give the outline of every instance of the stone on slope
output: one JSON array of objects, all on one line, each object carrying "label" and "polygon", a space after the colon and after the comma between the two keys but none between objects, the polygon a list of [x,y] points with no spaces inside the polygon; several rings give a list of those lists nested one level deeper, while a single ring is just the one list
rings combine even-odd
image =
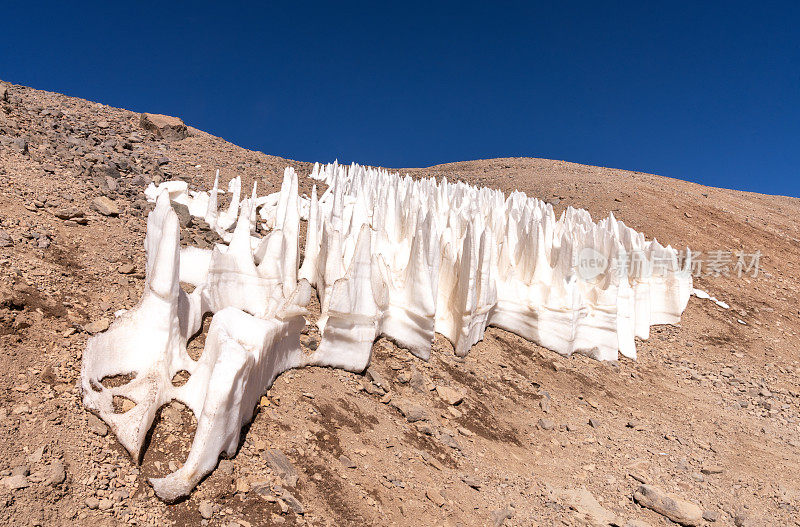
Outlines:
[{"label": "stone on slope", "polygon": [[15,475],[9,476],[0,481],[4,486],[10,490],[16,490],[28,487],[30,484],[28,480],[25,475],[21,474],[17,474]]},{"label": "stone on slope", "polygon": [[45,482],[47,485],[54,486],[58,485],[62,483],[66,480],[66,472],[64,464],[60,460],[56,460],[50,467],[49,473]]},{"label": "stone on slope", "polygon": [[94,334],[102,332],[108,329],[110,324],[109,320],[106,318],[101,318],[85,325],[84,329],[87,333]]},{"label": "stone on slope", "polygon": [[91,203],[90,208],[104,216],[117,216],[120,212],[118,205],[112,200],[104,196],[98,196],[93,199]]},{"label": "stone on slope", "polygon": [[436,388],[437,395],[441,399],[448,404],[453,406],[457,405],[463,401],[464,397],[464,393],[460,390],[455,389],[450,387],[437,385]]},{"label": "stone on slope", "polygon": [[153,133],[156,137],[170,141],[183,139],[189,136],[187,127],[180,118],[159,114],[142,113],[140,119],[140,125],[145,129]]},{"label": "stone on slope", "polygon": [[294,466],[285,454],[280,449],[270,449],[265,454],[266,461],[268,465],[277,475],[281,477],[286,485],[292,487],[296,486],[298,478],[298,474]]},{"label": "stone on slope", "polygon": [[553,489],[553,495],[586,519],[590,525],[602,526],[611,525],[618,525],[619,521],[615,514],[601,506],[595,497],[586,488],[577,488],[575,489]]},{"label": "stone on slope", "polygon": [[1,229],[0,230],[0,247],[9,247],[13,245],[13,241],[10,235],[5,231]]},{"label": "stone on slope", "polygon": [[642,485],[634,492],[634,500],[642,506],[650,509],[660,514],[677,523],[687,526],[694,526],[701,525],[703,510],[692,502],[685,501],[671,495],[656,487],[649,485]]}]

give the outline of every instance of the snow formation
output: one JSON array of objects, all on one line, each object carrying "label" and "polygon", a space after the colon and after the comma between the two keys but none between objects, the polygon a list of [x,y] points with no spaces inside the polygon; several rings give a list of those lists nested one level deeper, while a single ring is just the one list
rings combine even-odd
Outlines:
[{"label": "snow formation", "polygon": [[[198,426],[188,458],[177,472],[150,480],[158,496],[169,501],[185,496],[216,464],[220,454],[234,455],[242,426],[251,419],[256,402],[283,370],[309,365],[329,366],[359,372],[369,365],[374,340],[383,335],[422,359],[429,359],[435,331],[452,341],[456,355],[465,356],[489,325],[500,327],[562,354],[583,353],[603,361],[636,356],[634,337],[647,338],[651,324],[677,324],[692,292],[691,261],[680,261],[677,250],[646,238],[611,215],[595,224],[587,211],[570,207],[556,219],[552,206],[517,191],[506,197],[501,191],[430,179],[415,180],[382,169],[334,164],[314,167],[311,177],[328,187],[320,196],[314,186],[311,197],[299,196],[297,173],[287,167],[280,192],[259,198],[254,187],[250,197],[241,199],[241,179],[229,181],[230,205],[218,211],[219,173],[210,192],[191,192],[185,182],[171,181],[146,189],[147,198],[157,204],[148,217],[145,245],[147,256],[145,291],[137,307],[120,315],[106,332],[89,339],[80,371],[85,405],[107,422],[121,443],[137,461],[158,408],[174,399],[183,402],[196,414]],[[193,216],[202,218],[226,241],[210,249],[179,246],[179,223],[169,201],[186,205]],[[299,343],[314,286],[322,309],[317,323],[322,337],[316,351],[307,351]],[[213,314],[202,356],[195,362],[186,352],[188,339],[198,333],[205,313]],[[300,262],[300,221],[307,220],[304,259]],[[133,379],[124,385],[107,387],[102,381],[119,375]],[[122,396],[136,405],[120,414],[114,401]],[[190,376],[180,387],[171,381],[181,370]],[[181,282],[195,286],[190,295],[181,288]]]}]

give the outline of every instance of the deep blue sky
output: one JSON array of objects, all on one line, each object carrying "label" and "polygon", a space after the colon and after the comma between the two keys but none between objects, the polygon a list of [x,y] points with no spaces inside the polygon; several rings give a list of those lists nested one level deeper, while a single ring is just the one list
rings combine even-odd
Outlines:
[{"label": "deep blue sky", "polygon": [[61,2],[46,3],[10,2],[3,5],[0,20],[0,79],[136,110],[178,115],[190,124],[249,148],[305,161],[350,161],[396,167],[505,156],[533,156],[656,173],[718,186],[800,197],[800,4],[793,2],[666,3],[660,8],[648,2],[554,2],[538,6],[531,2],[278,3],[249,6],[232,2],[184,3],[105,2],[96,4]]}]

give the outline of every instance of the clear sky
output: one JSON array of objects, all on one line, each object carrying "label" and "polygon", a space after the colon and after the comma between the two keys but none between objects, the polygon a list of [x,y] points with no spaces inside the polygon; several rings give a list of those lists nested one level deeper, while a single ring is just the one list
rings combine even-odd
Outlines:
[{"label": "clear sky", "polygon": [[135,110],[177,115],[192,125],[251,149],[300,160],[356,162],[393,167],[423,166],[452,161],[507,156],[534,156],[655,173],[717,186],[800,197],[800,2],[668,2],[532,2],[254,2],[250,5],[231,2],[108,2],[94,4],[82,2],[6,2],[0,11],[0,79]]}]

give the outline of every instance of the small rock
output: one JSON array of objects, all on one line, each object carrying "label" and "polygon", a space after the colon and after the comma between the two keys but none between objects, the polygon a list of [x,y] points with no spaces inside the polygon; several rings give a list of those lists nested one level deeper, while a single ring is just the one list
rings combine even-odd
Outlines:
[{"label": "small rock", "polygon": [[200,502],[198,508],[199,512],[202,518],[208,520],[212,518],[214,511],[214,507],[212,503],[208,500],[204,500]]},{"label": "small rock", "polygon": [[172,206],[178,217],[179,225],[184,228],[191,226],[193,220],[189,210],[187,206],[183,204],[177,203],[172,203]]},{"label": "small rock", "polygon": [[702,515],[703,519],[709,522],[715,522],[719,519],[720,515],[718,511],[709,510],[705,510]]},{"label": "small rock", "polygon": [[64,220],[69,220],[84,217],[85,214],[80,210],[74,207],[67,207],[58,209],[54,213],[55,217]]},{"label": "small rock", "polygon": [[442,507],[446,504],[446,500],[444,498],[441,493],[434,489],[427,489],[426,492],[426,497],[433,503],[438,507]]},{"label": "small rock", "polygon": [[424,374],[418,371],[414,371],[410,377],[409,384],[412,388],[421,393],[426,393],[429,391],[428,386],[428,382]]},{"label": "small rock", "polygon": [[471,437],[475,435],[474,433],[465,427],[461,426],[459,427],[458,428],[458,432],[463,435],[467,437]]},{"label": "small rock", "polygon": [[421,406],[412,403],[404,402],[398,402],[393,404],[400,411],[409,423],[426,420],[428,419],[426,410]]},{"label": "small rock", "polygon": [[87,498],[86,498],[85,502],[84,502],[87,507],[92,510],[96,510],[99,506],[99,500],[95,497],[91,497],[91,496]]},{"label": "small rock", "polygon": [[540,418],[542,419],[539,419],[537,424],[540,429],[545,430],[553,430],[555,426],[555,423],[550,419],[544,418]]},{"label": "small rock", "polygon": [[566,505],[591,520],[591,525],[618,525],[618,520],[615,514],[601,506],[591,492],[584,488],[578,488],[574,489],[554,489],[553,493],[555,497],[565,502]]},{"label": "small rock", "polygon": [[218,465],[218,472],[221,474],[231,476],[234,472],[234,465],[232,460],[227,459],[225,460],[221,460]]},{"label": "small rock", "polygon": [[507,519],[511,519],[514,515],[514,510],[509,507],[504,508],[496,510],[491,513],[491,517],[494,527],[500,527],[504,524]]},{"label": "small rock", "polygon": [[101,500],[100,498],[98,505],[98,509],[103,511],[108,510],[112,508],[113,504],[112,500],[108,498],[102,498]]},{"label": "small rock", "polygon": [[109,191],[114,192],[118,190],[119,189],[119,185],[117,181],[114,177],[110,176],[106,175],[108,176],[105,176],[105,184]]},{"label": "small rock", "polygon": [[677,523],[687,526],[695,526],[699,525],[702,518],[702,510],[695,504],[670,495],[658,488],[650,485],[642,485],[634,492],[634,500],[642,506],[650,509],[660,514]]},{"label": "small rock", "polygon": [[277,486],[275,490],[283,501],[297,514],[301,515],[304,514],[304,507],[288,490],[281,487]]},{"label": "small rock", "polygon": [[12,139],[11,144],[12,148],[22,155],[29,153],[29,148],[28,141],[23,138],[19,137]]},{"label": "small rock", "polygon": [[14,476],[19,475],[26,476],[30,475],[30,470],[28,466],[24,465],[20,465],[15,467],[11,470],[11,475]]},{"label": "small rock", "polygon": [[721,474],[724,472],[724,468],[718,465],[706,465],[701,468],[701,473],[707,475]]},{"label": "small rock", "polygon": [[51,464],[49,474],[45,482],[47,485],[54,486],[58,485],[62,483],[66,480],[66,471],[63,462],[58,460]]},{"label": "small rock", "polygon": [[106,436],[108,432],[108,428],[106,424],[99,418],[93,414],[89,414],[88,421],[88,425],[90,430],[94,433],[100,436]]},{"label": "small rock", "polygon": [[435,431],[431,424],[424,421],[419,421],[414,423],[415,428],[422,434],[429,436],[433,436]]},{"label": "small rock", "polygon": [[480,482],[476,479],[470,476],[466,475],[465,475],[461,478],[463,483],[464,483],[468,486],[476,490],[480,490],[481,486],[482,486]]},{"label": "small rock", "polygon": [[130,186],[141,187],[146,187],[150,182],[149,178],[145,175],[139,174],[130,179]]},{"label": "small rock", "polygon": [[442,433],[439,438],[439,439],[444,445],[456,450],[462,450],[461,446],[450,434],[446,433]]},{"label": "small rock", "polygon": [[540,407],[544,413],[549,413],[551,410],[551,403],[549,398],[546,397],[542,399],[539,402]]},{"label": "small rock", "polygon": [[296,469],[286,455],[280,449],[268,449],[264,455],[265,459],[269,467],[282,478],[285,484],[290,487],[295,487],[298,479],[298,474]]},{"label": "small rock", "polygon": [[340,463],[346,468],[352,469],[356,469],[356,464],[348,457],[344,455],[340,455],[339,458]]},{"label": "small rock", "polygon": [[122,263],[118,268],[118,272],[121,274],[131,274],[134,272],[135,268],[133,264],[131,263]]},{"label": "small rock", "polygon": [[0,229],[0,247],[9,247],[13,245],[13,241],[10,235],[4,230]]},{"label": "small rock", "polygon": [[441,386],[437,385],[435,389],[439,398],[443,400],[447,404],[455,406],[462,402],[464,398],[464,393],[459,390],[445,386]]},{"label": "small rock", "polygon": [[598,420],[593,418],[590,418],[588,422],[591,427],[594,428],[599,428],[600,424]]},{"label": "small rock", "polygon": [[117,216],[120,212],[118,205],[112,200],[104,196],[98,196],[93,199],[90,206],[91,209],[105,216]]},{"label": "small rock", "polygon": [[246,494],[250,491],[250,484],[246,479],[238,478],[235,483],[236,492]]},{"label": "small rock", "polygon": [[2,484],[10,490],[16,490],[28,487],[30,484],[26,476],[22,474],[16,474],[7,477],[1,480]]},{"label": "small rock", "polygon": [[109,320],[104,317],[83,326],[83,328],[87,333],[94,334],[105,331],[109,328],[110,324]]},{"label": "small rock", "polygon": [[366,375],[369,380],[377,386],[382,388],[385,390],[389,390],[389,384],[377,371],[373,366],[369,366],[366,371]]},{"label": "small rock", "polygon": [[735,527],[759,527],[767,524],[765,523],[759,518],[754,517],[747,513],[740,512],[735,515],[733,519]]},{"label": "small rock", "polygon": [[161,418],[172,424],[173,426],[180,427],[183,423],[183,419],[179,410],[173,406],[169,405],[164,407],[161,413]]}]

